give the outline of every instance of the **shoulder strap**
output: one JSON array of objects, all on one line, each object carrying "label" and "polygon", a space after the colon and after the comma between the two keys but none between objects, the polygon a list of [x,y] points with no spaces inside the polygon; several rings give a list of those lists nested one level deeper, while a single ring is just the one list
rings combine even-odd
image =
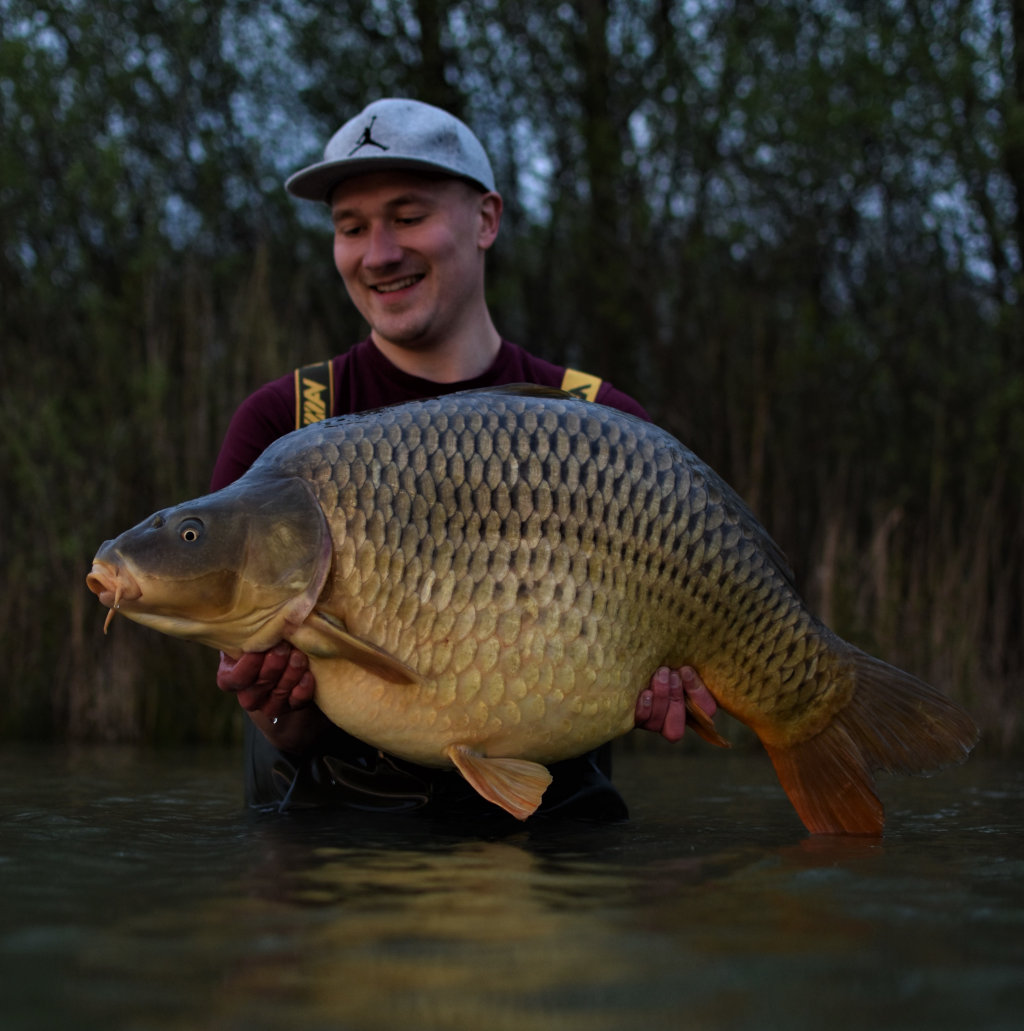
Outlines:
[{"label": "shoulder strap", "polygon": [[334,413],[334,388],[333,365],[331,359],[298,367],[294,372],[295,396],[295,428],[301,428],[319,421]]},{"label": "shoulder strap", "polygon": [[561,389],[582,400],[591,401],[595,400],[600,387],[603,382],[601,378],[566,367],[561,384]]}]

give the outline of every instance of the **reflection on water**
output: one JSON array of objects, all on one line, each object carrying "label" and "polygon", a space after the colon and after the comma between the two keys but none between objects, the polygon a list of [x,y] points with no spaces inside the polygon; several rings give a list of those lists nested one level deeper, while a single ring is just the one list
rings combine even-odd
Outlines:
[{"label": "reflection on water", "polygon": [[0,753],[0,865],[5,893],[0,955],[5,1028],[256,1029],[468,1029],[787,1028],[1017,1028],[1024,1005],[1024,770],[977,761],[932,780],[885,782],[890,830],[884,841],[807,837],[760,756],[658,753],[621,756],[616,778],[634,809],[630,823],[608,827],[571,824],[460,826],[411,817],[249,814],[241,809],[236,755],[92,750],[67,753],[9,748]]}]

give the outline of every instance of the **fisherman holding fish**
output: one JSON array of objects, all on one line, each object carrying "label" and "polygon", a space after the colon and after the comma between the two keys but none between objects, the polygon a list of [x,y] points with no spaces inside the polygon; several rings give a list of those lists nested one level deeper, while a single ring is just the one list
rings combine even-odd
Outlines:
[{"label": "fisherman holding fish", "polygon": [[[387,100],[372,105],[331,139],[323,162],[299,172],[287,184],[295,195],[328,203],[334,220],[334,260],[372,335],[337,359],[267,384],[242,405],[231,423],[209,495],[160,510],[99,548],[85,582],[110,612],[223,651],[218,680],[249,712],[247,797],[256,805],[342,804],[379,810],[420,808],[474,818],[496,806],[522,821],[544,812],[608,819],[627,815],[608,777],[601,747],[639,724],[677,739],[687,719],[710,744],[727,745],[710,720],[717,704],[756,733],[800,819],[812,834],[881,835],[886,819],[875,773],[930,773],[966,759],[979,733],[970,715],[936,688],[845,641],[807,609],[783,554],[734,489],[686,446],[644,418],[637,404],[607,385],[536,358],[498,336],[483,300],[484,258],[498,231],[502,205],[479,141],[451,115],[408,101]],[[648,691],[636,690],[656,668]]]},{"label": "fisherman holding fish", "polygon": [[[498,233],[503,206],[484,147],[466,125],[443,110],[412,100],[383,98],[343,125],[327,144],[324,160],[294,174],[285,186],[295,196],[329,205],[334,227],[334,261],[353,302],[370,327],[370,336],[336,359],[269,382],[244,401],[232,419],[212,476],[213,491],[240,478],[266,447],[295,428],[323,416],[363,411],[463,390],[526,382],[563,389],[647,420],[641,405],[606,382],[553,365],[501,338],[492,321],[484,295],[484,258]],[[235,660],[222,654],[216,682],[223,691],[234,693],[250,717],[246,729],[246,793],[249,804],[346,804],[369,809],[414,809],[426,804],[462,812],[478,798],[458,774],[396,761],[338,729],[313,703],[315,683],[306,654],[284,642],[267,651],[244,653]],[[627,808],[609,780],[608,745],[585,756],[555,764],[541,811],[604,819],[625,817]],[[686,726],[685,699],[713,717],[717,705],[693,669],[661,667],[636,701],[636,725],[676,742]]]}]

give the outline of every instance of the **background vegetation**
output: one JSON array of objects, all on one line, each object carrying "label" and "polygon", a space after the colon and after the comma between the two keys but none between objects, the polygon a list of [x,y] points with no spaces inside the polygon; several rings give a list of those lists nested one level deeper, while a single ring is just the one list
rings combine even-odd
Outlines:
[{"label": "background vegetation", "polygon": [[0,684],[0,735],[112,740],[226,740],[238,733],[237,707],[213,688],[214,654],[120,622],[102,638],[103,612],[83,584],[95,546],[157,508],[203,492],[229,415],[251,388],[303,362],[341,351],[364,334],[333,272],[326,215],[283,194],[284,175],[312,159],[341,122],[378,95],[411,95],[449,107],[476,128],[491,152],[508,211],[490,275],[492,307],[502,332],[543,355],[586,367],[621,385],[738,487],[787,551],[810,603],[844,635],[933,681],[972,708],[996,751],[1019,745],[1024,637],[1024,316],[1024,3],[1020,0],[577,0],[573,2],[396,0],[0,0],[0,289],[3,303],[0,366],[0,632],[8,666]]}]

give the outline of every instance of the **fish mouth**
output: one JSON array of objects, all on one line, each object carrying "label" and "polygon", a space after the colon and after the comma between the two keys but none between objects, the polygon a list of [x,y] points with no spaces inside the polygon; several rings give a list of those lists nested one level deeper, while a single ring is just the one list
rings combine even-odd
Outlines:
[{"label": "fish mouth", "polygon": [[86,579],[87,586],[109,610],[103,629],[105,634],[113,618],[123,601],[132,601],[142,596],[142,590],[135,578],[125,569],[102,560],[94,559],[92,568]]}]

